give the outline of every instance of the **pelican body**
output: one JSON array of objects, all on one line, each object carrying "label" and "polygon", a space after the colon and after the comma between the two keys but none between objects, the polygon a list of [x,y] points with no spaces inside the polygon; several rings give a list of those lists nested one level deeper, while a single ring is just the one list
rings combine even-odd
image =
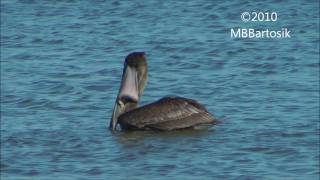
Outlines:
[{"label": "pelican body", "polygon": [[215,120],[212,116],[206,109],[204,106],[194,100],[181,97],[165,97],[153,103],[138,107],[138,104],[143,92],[147,79],[147,60],[144,52],[135,52],[128,55],[125,60],[121,84],[114,108],[109,128],[116,131],[118,123],[122,130],[158,130],[165,131],[189,128],[205,124],[214,124]]}]

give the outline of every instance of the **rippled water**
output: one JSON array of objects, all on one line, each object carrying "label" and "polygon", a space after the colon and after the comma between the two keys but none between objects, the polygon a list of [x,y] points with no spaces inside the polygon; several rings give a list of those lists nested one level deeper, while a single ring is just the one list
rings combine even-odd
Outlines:
[{"label": "rippled water", "polygon": [[[319,12],[317,1],[211,1],[205,0],[184,2],[151,0],[146,2],[134,1],[71,1],[1,0],[1,179],[8,179],[144,179],[317,179],[319,175],[319,38]],[[222,123],[207,130],[157,133],[153,132],[125,132],[111,133],[106,127],[109,122],[113,105],[119,87],[123,61],[126,55],[133,51],[146,51],[149,62],[149,79],[141,104],[149,103],[167,95],[177,95],[195,99],[204,104]],[[229,31],[233,27],[252,27],[274,28],[289,27],[292,31],[292,39],[231,39]],[[279,16],[277,22],[261,23],[244,23],[240,21],[240,12],[253,10],[276,11]]]}]

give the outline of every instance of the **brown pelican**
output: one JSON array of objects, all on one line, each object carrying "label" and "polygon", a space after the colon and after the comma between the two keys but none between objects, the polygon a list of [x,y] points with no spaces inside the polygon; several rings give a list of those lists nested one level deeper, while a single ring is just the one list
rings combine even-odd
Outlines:
[{"label": "brown pelican", "polygon": [[194,100],[180,97],[165,97],[155,102],[138,108],[138,104],[143,92],[147,79],[147,61],[144,52],[135,52],[128,55],[125,60],[120,89],[116,100],[109,128],[116,131],[117,124],[120,124],[122,130],[171,130],[188,128],[204,124],[214,124],[215,120],[207,110],[200,104]]}]

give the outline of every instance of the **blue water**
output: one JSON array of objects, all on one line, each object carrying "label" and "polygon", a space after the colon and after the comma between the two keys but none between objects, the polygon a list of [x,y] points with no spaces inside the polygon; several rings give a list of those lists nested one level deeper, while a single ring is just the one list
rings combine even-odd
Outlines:
[{"label": "blue water", "polygon": [[[176,1],[98,1],[73,1],[1,0],[1,179],[190,179],[317,179],[319,175],[319,18],[318,1],[289,1],[285,0],[253,1],[214,1],[204,0],[184,2]],[[126,55],[134,51],[143,51],[147,53],[149,68],[149,79],[141,104],[149,103],[167,95],[177,95],[194,99],[204,104],[221,123],[207,130],[189,130],[174,132],[123,132],[111,133],[107,128],[120,83],[123,62]],[[230,39],[230,28],[249,27],[279,29],[286,27],[292,31],[291,38],[285,39]],[[240,15],[243,11],[277,11],[278,22],[241,22]]]}]

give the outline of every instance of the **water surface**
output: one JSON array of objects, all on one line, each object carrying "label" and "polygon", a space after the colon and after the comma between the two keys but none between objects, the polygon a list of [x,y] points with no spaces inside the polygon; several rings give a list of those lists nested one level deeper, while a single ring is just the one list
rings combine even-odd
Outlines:
[{"label": "water surface", "polygon": [[[184,2],[151,0],[146,2],[134,1],[73,1],[1,0],[1,179],[213,179],[317,179],[319,172],[319,11],[316,1],[211,1],[205,0]],[[120,82],[123,61],[126,55],[133,51],[145,51],[148,57],[149,69],[149,79],[141,104],[147,104],[169,94],[195,99],[205,105],[222,123],[204,131],[189,131],[159,133],[151,132],[123,132],[111,133],[107,128]],[[251,27],[274,28],[289,27],[292,31],[292,39],[231,39],[229,32],[231,27]],[[253,10],[275,11],[280,15],[275,23],[246,24],[240,21],[240,12]]]}]

